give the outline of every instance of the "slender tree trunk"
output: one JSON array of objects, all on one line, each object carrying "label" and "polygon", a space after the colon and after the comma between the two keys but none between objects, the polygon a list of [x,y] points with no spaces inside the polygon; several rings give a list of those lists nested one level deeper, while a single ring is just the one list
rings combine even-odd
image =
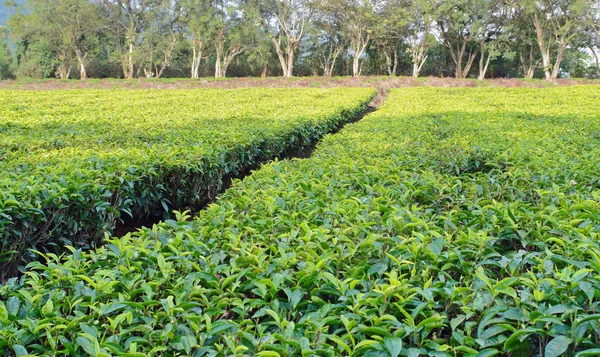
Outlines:
[{"label": "slender tree trunk", "polygon": [[600,77],[600,59],[598,54],[594,48],[593,46],[589,46],[589,48],[595,60],[596,66],[596,75],[599,79]]},{"label": "slender tree trunk", "polygon": [[353,67],[352,65],[353,71],[353,77],[358,77],[359,75],[359,60],[360,58],[358,53],[355,53],[355,55],[353,59]]},{"label": "slender tree trunk", "polygon": [[85,58],[87,54],[84,55],[78,48],[75,48],[75,51],[79,66],[80,74],[80,79],[82,80],[86,80],[87,78],[87,74],[85,64]]},{"label": "slender tree trunk", "polygon": [[80,71],[80,80],[86,80],[87,78],[87,74],[86,70],[85,65],[84,63],[80,61],[79,63]]},{"label": "slender tree trunk", "polygon": [[332,77],[334,72],[335,66],[336,63],[338,58],[342,52],[342,48],[341,46],[336,49],[329,52],[331,53],[329,57],[326,61],[324,68],[324,76]]},{"label": "slender tree trunk", "polygon": [[485,43],[484,41],[480,41],[480,52],[479,71],[478,80],[484,80],[486,75],[494,48],[491,49],[488,54],[487,58],[486,60],[485,53]]},{"label": "slender tree trunk", "polygon": [[532,45],[529,52],[528,59],[524,59],[522,52],[520,54],[520,59],[525,79],[533,79],[535,74],[536,69],[539,64],[539,61],[535,62],[534,61],[534,48]]},{"label": "slender tree trunk", "polygon": [[566,48],[567,42],[567,40],[563,37],[559,43],[559,47],[555,63],[553,67],[553,69],[551,77],[553,80],[558,78],[560,67],[561,64],[564,57],[564,53]]},{"label": "slender tree trunk", "polygon": [[267,76],[267,72],[268,70],[266,62],[263,67],[262,73],[261,74],[261,78],[266,78]]},{"label": "slender tree trunk", "polygon": [[276,51],[283,73],[283,77],[287,78],[288,76],[289,78],[288,71],[288,66],[286,60],[285,55],[281,47],[280,38],[279,40],[274,37],[270,37],[275,47]]},{"label": "slender tree trunk", "polygon": [[466,41],[463,41],[463,44],[461,48],[458,52],[458,55],[455,55],[453,51],[451,49],[452,56],[454,60],[455,64],[455,78],[463,78],[462,69],[462,58],[464,54],[466,47]]},{"label": "slender tree trunk", "polygon": [[364,43],[362,39],[356,41],[355,44],[353,62],[353,77],[357,77],[361,75],[360,66],[360,59],[366,48],[370,40],[370,35],[367,35],[366,40],[365,38]]},{"label": "slender tree trunk", "polygon": [[383,52],[385,52],[387,72],[390,77],[392,74],[392,56],[391,52],[385,51]]},{"label": "slender tree trunk", "polygon": [[221,78],[222,76],[221,58],[220,55],[219,51],[217,51],[215,66],[215,78]]},{"label": "slender tree trunk", "polygon": [[133,61],[134,43],[132,42],[129,43],[128,60],[128,67],[127,78],[129,79],[133,79],[134,77],[134,65]]},{"label": "slender tree trunk", "polygon": [[127,56],[122,54],[121,57],[121,62],[123,74],[123,78],[128,78],[128,71]]},{"label": "slender tree trunk", "polygon": [[63,53],[58,53],[57,56],[60,61],[60,64],[57,71],[58,73],[58,77],[61,79],[69,79],[72,65],[67,65],[68,59],[68,55],[66,51],[61,52]]},{"label": "slender tree trunk", "polygon": [[60,79],[68,79],[68,70],[66,65],[64,62],[59,65],[58,73]]},{"label": "slender tree trunk", "polygon": [[394,47],[394,59],[395,57],[394,64],[392,70],[392,74],[393,76],[397,76],[397,70],[399,61],[398,56],[398,48],[396,47]]},{"label": "slender tree trunk", "polygon": [[534,26],[536,30],[536,34],[537,42],[541,55],[542,59],[542,64],[544,71],[546,81],[551,79],[550,49],[549,48],[550,46],[545,43],[544,36],[544,31],[542,26],[539,21],[537,13],[535,13],[533,18]]},{"label": "slender tree trunk", "polygon": [[287,66],[287,77],[292,77],[293,75],[293,71],[295,59],[295,51],[294,44],[288,44]]},{"label": "slender tree trunk", "polygon": [[192,40],[192,44],[193,54],[191,72],[191,78],[194,79],[198,79],[199,77],[199,69],[202,57],[203,49],[203,43],[202,41]]},{"label": "slender tree trunk", "polygon": [[418,78],[422,69],[422,68],[428,57],[428,55],[425,55],[421,60],[420,54],[415,61],[414,59],[413,62],[413,78]]},{"label": "slender tree trunk", "polygon": [[414,36],[414,41],[411,46],[411,51],[413,66],[413,71],[412,76],[417,79],[427,58],[426,51],[426,42],[431,30],[431,22],[427,22],[425,25],[425,30],[422,37],[420,41],[416,42],[419,37],[417,31],[415,31]]},{"label": "slender tree trunk", "polygon": [[169,66],[172,58],[173,52],[177,43],[177,36],[173,33],[170,35],[172,36],[172,40],[168,48],[164,53],[162,62],[160,67],[159,69],[156,65],[155,68],[156,74],[156,78],[161,78],[165,71]]},{"label": "slender tree trunk", "polygon": [[244,49],[236,47],[237,48],[229,49],[227,54],[228,55],[224,56],[222,67],[222,78],[226,77],[227,70],[230,64],[231,64],[235,57],[244,52]]},{"label": "slender tree trunk", "polygon": [[463,70],[462,73],[463,77],[461,78],[467,78],[468,75],[476,57],[477,53],[477,51],[474,52],[469,55],[469,56],[467,64]]},{"label": "slender tree trunk", "polygon": [[465,38],[462,42],[460,49],[457,48],[456,54],[451,47],[450,51],[453,59],[455,63],[455,78],[466,78],[473,62],[475,53],[470,53],[469,58],[464,69],[463,66],[463,58],[466,52],[467,46],[469,39]]},{"label": "slender tree trunk", "polygon": [[327,77],[331,77],[330,68],[330,60],[328,59],[326,59],[324,64],[323,65],[323,76]]}]

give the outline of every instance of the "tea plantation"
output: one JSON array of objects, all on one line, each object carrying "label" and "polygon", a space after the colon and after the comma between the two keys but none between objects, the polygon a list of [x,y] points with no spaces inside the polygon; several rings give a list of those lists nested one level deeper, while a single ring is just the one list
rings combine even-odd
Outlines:
[{"label": "tea plantation", "polygon": [[0,91],[0,281],[13,272],[17,265],[31,259],[30,248],[51,252],[64,245],[86,247],[103,238],[105,231],[112,231],[118,221],[130,216],[135,220],[178,207],[197,204],[212,198],[222,185],[224,176],[235,176],[257,164],[292,149],[306,146],[361,111],[375,93],[370,89],[257,89],[221,90],[157,91],[145,90],[44,91]]},{"label": "tea plantation", "polygon": [[[394,89],[380,109],[321,141],[312,158],[272,162],[235,184],[196,218],[180,212],[177,218],[120,238],[109,238],[104,246],[90,251],[73,249],[61,258],[47,253],[42,262],[32,262],[25,276],[9,280],[0,290],[0,354],[59,356],[249,356],[272,357],[311,356],[600,356],[600,175],[600,87],[583,86],[539,89],[470,88],[418,88]],[[347,91],[339,102],[356,109],[370,93]]]}]

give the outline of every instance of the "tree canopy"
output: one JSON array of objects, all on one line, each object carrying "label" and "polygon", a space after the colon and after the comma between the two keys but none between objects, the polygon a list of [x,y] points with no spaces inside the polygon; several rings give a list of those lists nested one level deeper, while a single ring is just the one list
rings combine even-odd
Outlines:
[{"label": "tree canopy", "polygon": [[[596,0],[32,0],[17,1],[9,0],[0,9],[0,19],[5,18],[6,26],[0,29],[0,78],[19,77],[95,78],[114,77],[167,77],[236,76],[373,75],[452,76],[459,78],[517,77],[555,79],[561,77],[600,77],[600,3]],[[7,44],[10,39],[15,49],[9,52]]]}]

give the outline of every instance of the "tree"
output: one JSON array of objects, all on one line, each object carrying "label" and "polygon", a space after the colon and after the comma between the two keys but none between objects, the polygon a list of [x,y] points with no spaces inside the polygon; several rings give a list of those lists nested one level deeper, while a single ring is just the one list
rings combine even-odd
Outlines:
[{"label": "tree", "polygon": [[408,0],[405,5],[407,12],[407,17],[411,19],[408,24],[407,33],[406,37],[409,45],[412,62],[412,76],[417,79],[428,57],[428,44],[432,42],[431,33],[437,14],[436,14],[440,4],[439,1],[423,0]]},{"label": "tree", "polygon": [[390,0],[381,3],[380,8],[376,16],[373,27],[373,42],[379,53],[384,55],[385,60],[386,70],[388,75],[396,75],[399,62],[399,58],[398,54],[403,38],[407,37],[408,23],[410,16],[402,0]]},{"label": "tree", "polygon": [[283,77],[292,77],[297,51],[305,34],[305,25],[311,18],[313,12],[313,8],[311,0],[264,0],[258,2],[257,6],[258,12],[261,18],[261,24],[264,30],[269,36],[275,48],[283,73]]},{"label": "tree", "polygon": [[149,15],[152,9],[160,6],[161,0],[102,0],[107,12],[109,21],[109,28],[112,33],[112,40],[116,42],[120,53],[122,67],[124,77],[130,79],[134,77],[134,69],[135,63],[134,61],[135,51],[141,39],[141,34],[147,24]]},{"label": "tree", "polygon": [[312,36],[314,44],[313,48],[325,76],[332,76],[336,65],[336,61],[347,47],[347,40],[343,35],[343,13],[345,9],[346,0],[323,0],[315,4],[315,11],[313,19],[313,27]]},{"label": "tree", "polygon": [[72,50],[72,40],[70,36],[70,31],[66,28],[69,24],[65,24],[64,17],[61,13],[65,11],[69,4],[69,1],[51,0],[53,1],[35,0],[28,0],[26,4],[26,12],[13,15],[8,22],[15,42],[24,44],[25,49],[38,43],[44,43],[52,51],[52,55],[57,59],[58,65],[56,71],[57,76],[62,79],[66,79],[70,77],[72,66],[73,55]]},{"label": "tree", "polygon": [[64,37],[74,52],[79,66],[80,79],[84,80],[87,79],[86,62],[89,52],[98,42],[98,32],[105,27],[104,17],[99,6],[95,3],[85,0],[54,0],[54,9],[51,21],[53,20],[58,22]]},{"label": "tree", "polygon": [[344,31],[349,39],[351,52],[353,56],[352,73],[354,77],[358,77],[361,73],[360,68],[360,60],[373,36],[373,32],[377,17],[379,6],[383,4],[378,0],[349,0],[344,15]]},{"label": "tree", "polygon": [[216,0],[214,4],[213,21],[214,32],[215,34],[213,42],[215,47],[215,78],[221,78],[225,77],[229,65],[235,57],[243,53],[245,49],[244,42],[247,36],[243,4],[235,1],[220,0]]},{"label": "tree", "polygon": [[483,6],[478,23],[479,25],[479,30],[477,34],[477,39],[479,43],[479,51],[480,55],[478,80],[484,80],[491,60],[494,59],[500,55],[508,40],[507,35],[504,31],[507,24],[510,8],[501,0],[488,0],[482,3]]},{"label": "tree", "polygon": [[522,7],[516,6],[511,6],[512,14],[507,25],[507,29],[508,43],[511,44],[511,51],[513,55],[518,54],[520,71],[524,78],[529,79],[533,79],[537,69],[541,64],[541,58],[539,54],[535,29],[531,24],[530,16]]},{"label": "tree", "polygon": [[257,28],[250,41],[249,48],[246,53],[247,55],[246,59],[251,71],[260,73],[261,78],[265,78],[268,74],[268,69],[270,65],[277,66],[277,61],[273,52],[273,47],[270,38],[259,28]]},{"label": "tree", "polygon": [[482,17],[488,10],[488,0],[449,0],[443,2],[440,8],[439,26],[443,44],[447,47],[451,55],[452,60],[455,65],[455,78],[466,78],[468,75],[479,50],[479,46],[475,42],[483,29]]},{"label": "tree", "polygon": [[146,26],[143,28],[138,53],[139,62],[138,73],[143,70],[146,77],[153,77],[160,78],[166,69],[170,66],[176,46],[182,37],[182,31],[183,27],[181,22],[183,11],[180,1],[175,0],[163,1],[159,6],[151,9],[146,16]]},{"label": "tree", "polygon": [[5,26],[0,26],[0,80],[14,78],[14,74],[12,68],[12,56],[10,51],[8,47],[7,39],[8,35],[8,30]]},{"label": "tree", "polygon": [[183,12],[183,21],[185,24],[185,33],[188,38],[192,48],[191,71],[191,78],[195,79],[199,78],[199,70],[204,51],[208,46],[213,27],[212,26],[212,2],[209,0],[185,0],[182,2]]},{"label": "tree", "polygon": [[583,34],[583,43],[585,47],[589,50],[592,55],[594,63],[595,75],[598,78],[600,78],[600,13],[600,4],[596,4],[596,5],[589,14],[588,17],[587,25]]},{"label": "tree", "polygon": [[561,63],[564,57],[565,51],[568,45],[581,33],[582,33],[589,15],[592,11],[593,0],[518,0],[517,2],[529,16],[535,29],[538,47],[541,55],[544,74],[546,80],[555,79],[558,77]]},{"label": "tree", "polygon": [[600,54],[600,27],[595,25],[588,30],[587,35],[588,35],[587,42],[588,47],[594,59],[595,69],[596,78],[600,78],[600,58],[599,60]]}]

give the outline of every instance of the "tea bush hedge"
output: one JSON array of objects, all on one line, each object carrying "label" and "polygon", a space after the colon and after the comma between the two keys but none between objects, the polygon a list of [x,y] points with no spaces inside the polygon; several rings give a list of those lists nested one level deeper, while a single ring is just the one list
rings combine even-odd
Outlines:
[{"label": "tea bush hedge", "polygon": [[111,232],[118,220],[128,217],[139,219],[177,207],[197,204],[213,196],[222,185],[224,176],[235,176],[260,162],[281,154],[290,149],[305,146],[354,116],[363,109],[374,94],[373,89],[275,89],[255,88],[235,90],[134,90],[12,91],[0,91],[0,273],[0,279],[14,271],[16,264],[31,259],[30,248],[52,253],[65,244],[80,247],[89,246],[103,237],[105,231]]},{"label": "tea bush hedge", "polygon": [[30,263],[27,275],[0,288],[0,352],[19,355],[118,356],[480,356],[593,356],[599,354],[600,249],[598,245],[600,218],[600,143],[600,86],[540,89],[451,89],[417,88],[394,90],[380,109],[335,135],[326,136],[311,159],[273,162],[236,184],[192,221],[187,214],[125,237],[107,239],[106,246],[87,252],[75,249],[66,256],[45,255],[46,262]]}]

